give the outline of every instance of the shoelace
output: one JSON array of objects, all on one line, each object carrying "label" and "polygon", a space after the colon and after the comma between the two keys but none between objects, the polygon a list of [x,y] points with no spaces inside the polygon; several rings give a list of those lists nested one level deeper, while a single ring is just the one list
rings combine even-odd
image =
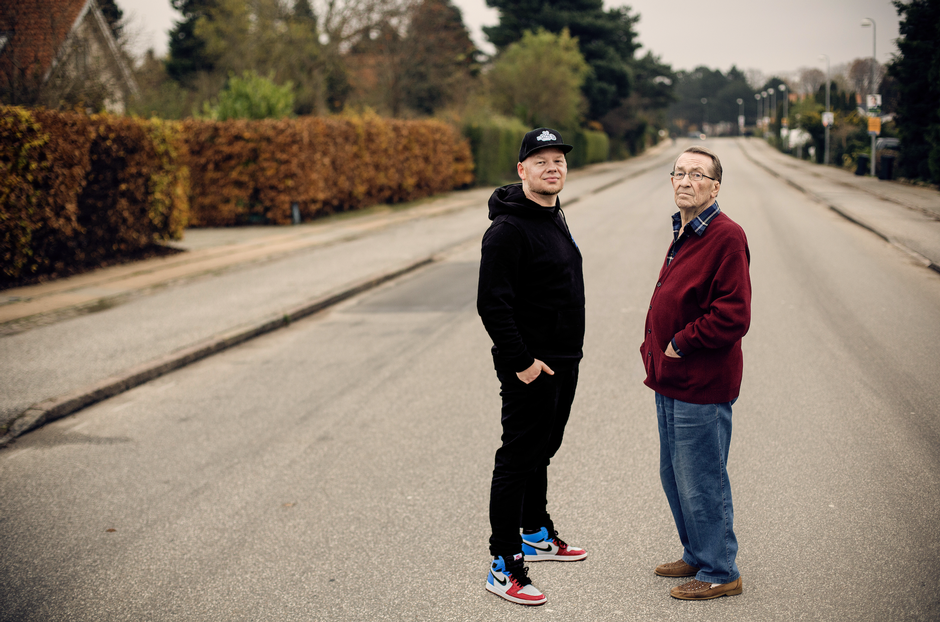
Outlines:
[{"label": "shoelace", "polygon": [[505,566],[505,574],[509,575],[511,579],[521,587],[531,584],[531,581],[527,575],[528,567],[523,566],[522,560],[514,563],[507,563]]},{"label": "shoelace", "polygon": [[559,548],[563,550],[568,548],[568,544],[558,537],[557,531],[553,531],[552,539]]}]

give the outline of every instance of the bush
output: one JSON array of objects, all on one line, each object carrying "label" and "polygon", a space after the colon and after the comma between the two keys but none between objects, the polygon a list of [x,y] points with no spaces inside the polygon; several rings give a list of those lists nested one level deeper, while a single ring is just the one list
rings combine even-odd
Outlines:
[{"label": "bush", "polygon": [[294,105],[293,83],[289,82],[279,86],[273,82],[272,76],[265,78],[252,71],[245,71],[241,78],[231,75],[225,87],[220,94],[218,104],[210,108],[207,104],[204,110],[208,118],[221,121],[232,119],[253,119],[284,118],[292,116]]},{"label": "bush", "polygon": [[355,209],[374,204],[404,202],[470,184],[473,180],[473,163],[467,143],[451,126],[439,121],[402,121],[366,116],[362,117],[308,117],[286,120],[208,122],[197,120],[183,122],[188,146],[186,161],[191,177],[190,201],[194,226],[224,226],[251,223],[289,224],[292,220],[291,205],[297,203],[303,221],[329,213]]},{"label": "bush", "polygon": [[174,158],[178,148],[178,132],[162,122],[97,115],[91,117],[79,114],[6,107],[0,109],[0,169],[4,170],[0,186],[0,239],[3,248],[0,287],[90,267],[117,257],[132,255],[160,240],[181,237],[186,221],[185,173]]},{"label": "bush", "polygon": [[484,121],[474,122],[466,125],[462,131],[469,140],[476,169],[476,181],[478,185],[498,186],[518,180],[517,167],[520,146],[524,136],[530,130],[522,122],[513,118],[493,117]]},{"label": "bush", "polygon": [[574,147],[568,155],[569,168],[576,168],[599,162],[603,162],[609,160],[610,141],[607,135],[603,132],[592,130],[578,130],[574,131],[565,131],[563,135],[572,137],[566,141]]}]

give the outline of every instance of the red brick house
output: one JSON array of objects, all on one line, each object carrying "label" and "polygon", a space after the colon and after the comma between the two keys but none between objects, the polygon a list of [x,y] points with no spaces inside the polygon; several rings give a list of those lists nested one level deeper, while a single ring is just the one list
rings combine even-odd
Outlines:
[{"label": "red brick house", "polygon": [[123,113],[129,100],[138,94],[138,88],[125,58],[119,49],[108,25],[95,0],[1,0],[0,5],[0,102],[13,105],[68,107],[80,105],[93,109],[103,108],[112,112]]}]

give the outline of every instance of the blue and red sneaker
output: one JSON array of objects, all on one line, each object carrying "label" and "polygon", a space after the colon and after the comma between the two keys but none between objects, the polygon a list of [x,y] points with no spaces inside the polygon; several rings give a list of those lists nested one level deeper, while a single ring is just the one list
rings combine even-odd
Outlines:
[{"label": "blue and red sneaker", "polygon": [[496,556],[491,564],[486,586],[487,590],[505,599],[518,604],[531,606],[544,604],[547,599],[531,582],[527,575],[527,569],[523,564],[523,554],[519,553],[508,559],[501,556]]},{"label": "blue and red sneaker", "polygon": [[582,549],[570,546],[558,537],[558,532],[553,530],[550,534],[546,527],[542,527],[539,532],[532,534],[522,534],[524,559],[528,562],[545,561],[579,561],[587,558],[587,552]]}]

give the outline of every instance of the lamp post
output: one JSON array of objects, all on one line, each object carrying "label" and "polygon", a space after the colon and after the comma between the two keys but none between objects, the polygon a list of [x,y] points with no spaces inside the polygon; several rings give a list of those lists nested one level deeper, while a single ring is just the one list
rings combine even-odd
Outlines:
[{"label": "lamp post", "polygon": [[823,54],[819,56],[819,60],[825,59],[827,64],[826,81],[826,122],[824,123],[825,137],[825,143],[824,164],[829,165],[830,145],[829,138],[830,126],[831,122],[829,118],[830,112],[830,60],[827,54]]},{"label": "lamp post", "polygon": [[[763,107],[763,113],[762,124],[764,129],[765,135],[767,130],[767,125],[769,117],[768,110],[769,102],[762,101]],[[761,91],[762,100],[766,100],[768,96],[767,90]]]},{"label": "lamp post", "polygon": [[788,99],[789,101],[787,86],[785,83],[781,83],[777,88],[783,93],[785,93],[784,98],[784,110],[783,117],[781,121],[781,132],[782,136],[788,138]]},{"label": "lamp post", "polygon": [[744,131],[745,120],[744,118],[743,99],[738,97],[736,101],[739,106],[738,124],[739,130],[739,135],[743,135]]},{"label": "lamp post", "polygon": [[762,112],[761,101],[761,97],[760,93],[754,93],[754,97],[757,103],[757,116],[755,124],[755,128],[759,128],[760,124],[760,120]]},{"label": "lamp post", "polygon": [[702,129],[701,133],[705,135],[706,131],[705,128],[707,124],[707,105],[708,101],[707,98],[701,98],[701,102],[703,105],[703,118]]},{"label": "lamp post", "polygon": [[[873,33],[873,52],[870,75],[869,94],[874,96],[875,92],[874,80],[875,76],[876,50],[876,22],[871,18],[865,18],[860,25],[863,27],[871,26]],[[870,166],[871,176],[875,177],[875,151],[876,139],[875,134],[871,133],[871,159]],[[871,116],[869,111],[869,117]]]}]

